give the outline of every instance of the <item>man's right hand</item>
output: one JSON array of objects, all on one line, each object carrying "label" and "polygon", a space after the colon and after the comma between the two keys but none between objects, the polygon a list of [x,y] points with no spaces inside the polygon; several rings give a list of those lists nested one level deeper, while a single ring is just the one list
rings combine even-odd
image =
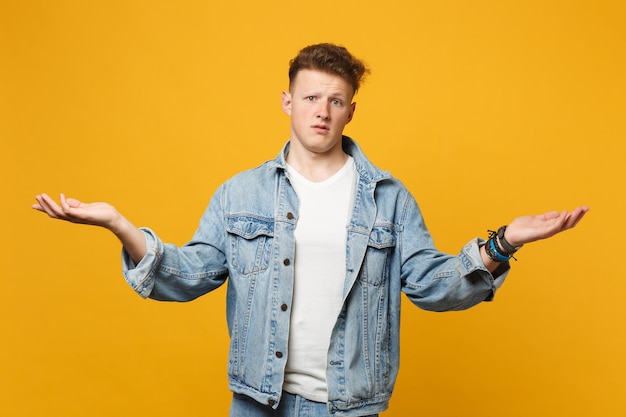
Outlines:
[{"label": "man's right hand", "polygon": [[41,212],[48,214],[49,217],[74,223],[91,225],[103,227],[111,231],[118,237],[133,260],[137,263],[145,256],[146,250],[145,237],[143,233],[125,218],[111,205],[105,202],[85,203],[73,198],[66,198],[63,193],[60,196],[60,205],[46,194],[36,195],[37,204],[32,205],[32,208]]},{"label": "man's right hand", "polygon": [[33,209],[46,213],[49,217],[67,221],[74,223],[92,225],[104,227],[109,229],[113,228],[116,221],[119,221],[120,214],[114,207],[107,203],[102,202],[90,203],[84,203],[78,200],[71,198],[66,198],[63,193],[60,196],[60,204],[58,204],[50,197],[46,194],[42,194],[35,197],[38,203],[32,206]]}]

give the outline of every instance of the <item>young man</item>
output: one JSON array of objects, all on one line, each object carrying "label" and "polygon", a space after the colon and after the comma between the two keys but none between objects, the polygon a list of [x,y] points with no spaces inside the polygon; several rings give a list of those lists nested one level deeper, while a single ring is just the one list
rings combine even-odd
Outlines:
[{"label": "young man", "polygon": [[354,141],[342,135],[345,126],[352,120],[356,107],[353,98],[367,69],[343,47],[323,43],[304,48],[290,64],[290,88],[282,96],[282,108],[291,118],[291,138],[274,160],[239,174],[222,185],[212,199],[192,240],[182,248],[163,243],[151,229],[138,229],[107,203],[87,204],[61,196],[60,205],[43,193],[33,207],[57,219],[106,227],[118,236],[124,247],[123,258],[125,279],[141,296],[161,300],[189,301],[218,287],[228,280],[227,317],[231,339],[228,369],[230,388],[234,393],[230,416],[373,416],[387,408],[398,370],[400,298],[403,291],[416,306],[437,311],[465,309],[492,298],[509,270],[508,260],[523,244],[549,237],[575,226],[589,208],[517,218],[486,241],[475,239],[466,244],[457,257],[437,252],[414,199],[401,183],[371,164]]}]

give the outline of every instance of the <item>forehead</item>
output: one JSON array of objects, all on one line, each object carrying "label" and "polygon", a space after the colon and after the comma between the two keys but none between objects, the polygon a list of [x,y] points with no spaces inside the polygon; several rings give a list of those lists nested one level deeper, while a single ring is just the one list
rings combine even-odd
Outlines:
[{"label": "forehead", "polygon": [[295,78],[290,87],[291,92],[297,91],[320,90],[331,93],[344,95],[350,97],[354,95],[353,89],[350,83],[339,75],[324,71],[313,69],[302,69],[297,73]]}]

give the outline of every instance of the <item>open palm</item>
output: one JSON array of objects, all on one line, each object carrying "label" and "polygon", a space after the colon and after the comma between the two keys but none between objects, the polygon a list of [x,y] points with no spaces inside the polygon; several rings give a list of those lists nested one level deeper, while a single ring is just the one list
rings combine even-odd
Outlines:
[{"label": "open palm", "polygon": [[105,202],[85,203],[72,198],[66,198],[62,193],[60,197],[60,204],[58,204],[46,194],[42,194],[35,197],[38,203],[31,206],[37,210],[45,213],[52,218],[68,221],[74,223],[93,225],[107,227],[120,215],[113,206]]},{"label": "open palm", "polygon": [[570,212],[566,211],[559,212],[553,211],[534,216],[522,216],[515,219],[509,224],[506,230],[506,239],[511,245],[516,246],[542,239],[548,238],[556,234],[574,227],[583,217],[589,209],[586,205],[575,209]]}]

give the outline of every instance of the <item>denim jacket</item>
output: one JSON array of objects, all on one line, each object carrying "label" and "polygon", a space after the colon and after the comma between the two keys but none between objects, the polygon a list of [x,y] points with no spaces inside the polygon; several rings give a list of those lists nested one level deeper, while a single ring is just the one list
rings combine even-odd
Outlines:
[{"label": "denim jacket", "polygon": [[[164,243],[149,229],[142,229],[146,236],[148,253],[136,266],[126,252],[122,253],[126,281],[142,296],[158,300],[189,301],[219,287],[227,281],[227,320],[230,336],[228,372],[230,389],[276,408],[280,400],[287,354],[294,275],[294,231],[298,218],[298,199],[287,175],[285,157],[289,148],[288,142],[276,159],[237,175],[223,184],[214,194],[191,241],[182,247]],[[371,164],[353,140],[343,137],[344,150],[353,157],[358,174],[352,218],[347,226],[346,269],[342,308],[334,326],[328,351],[327,374],[329,412],[337,416],[373,414],[386,410],[395,383],[399,364],[399,338],[401,291],[419,308],[436,311],[461,310],[492,298],[508,272],[509,264],[503,264],[496,278],[485,269],[479,253],[480,238],[470,241],[456,257],[436,251],[415,199],[400,182]]]}]

